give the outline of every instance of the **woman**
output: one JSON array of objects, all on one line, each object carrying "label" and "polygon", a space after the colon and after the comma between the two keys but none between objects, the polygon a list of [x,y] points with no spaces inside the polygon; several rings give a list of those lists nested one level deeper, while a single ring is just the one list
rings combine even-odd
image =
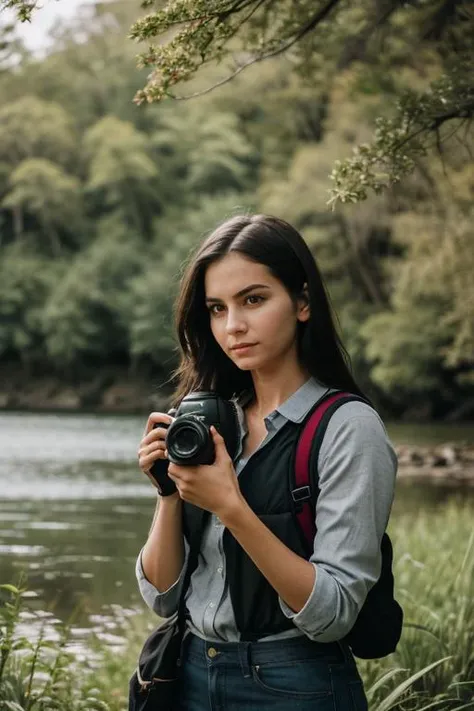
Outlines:
[{"label": "woman", "polygon": [[[161,498],[148,539],[137,561],[137,575],[144,600],[160,616],[167,617],[176,612],[189,549],[182,532],[189,506],[210,512],[202,537],[199,560],[185,598],[189,619],[182,670],[181,710],[188,711],[253,709],[278,711],[292,706],[303,711],[365,711],[368,705],[352,654],[345,640],[369,591],[380,575],[380,546],[392,503],[397,460],[380,418],[368,403],[357,401],[346,403],[333,414],[325,433],[318,459],[319,493],[316,510],[317,532],[309,561],[295,544],[293,519],[281,506],[287,487],[288,457],[307,412],[331,389],[362,395],[346,364],[345,353],[335,329],[326,292],[314,258],[299,233],[283,220],[263,215],[233,217],[217,228],[199,248],[182,279],[176,314],[182,356],[174,405],[192,390],[212,390],[235,401],[240,421],[240,448],[232,462],[221,436],[212,429],[217,458],[213,465],[192,467],[169,464],[168,473],[178,492]],[[167,459],[164,427],[173,420],[167,413],[151,413],[139,451],[139,467],[147,474],[156,460]]]}]

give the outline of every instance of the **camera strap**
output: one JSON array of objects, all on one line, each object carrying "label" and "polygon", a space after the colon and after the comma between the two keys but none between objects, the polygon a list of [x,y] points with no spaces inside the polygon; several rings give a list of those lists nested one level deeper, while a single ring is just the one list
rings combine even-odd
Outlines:
[{"label": "camera strap", "polygon": [[198,532],[189,542],[190,547],[187,565],[179,600],[178,611],[178,623],[181,636],[183,638],[185,633],[187,616],[186,603],[185,601],[190,582],[191,576],[197,567],[200,548],[205,525],[210,515],[208,511],[202,510],[200,524],[198,528]]}]

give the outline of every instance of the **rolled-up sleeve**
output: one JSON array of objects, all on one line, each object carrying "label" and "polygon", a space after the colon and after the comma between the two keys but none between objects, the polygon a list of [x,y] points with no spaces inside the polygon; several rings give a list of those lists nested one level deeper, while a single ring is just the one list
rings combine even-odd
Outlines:
[{"label": "rolled-up sleeve", "polygon": [[147,606],[155,612],[159,617],[166,618],[171,617],[177,612],[183,583],[188,560],[188,551],[186,541],[185,542],[186,554],[184,563],[177,581],[169,588],[165,592],[160,592],[146,577],[144,572],[141,558],[142,550],[138,556],[135,570],[140,593]]},{"label": "rolled-up sleeve", "polygon": [[386,528],[393,500],[397,463],[396,456],[382,422],[376,412],[365,403],[353,402],[342,405],[331,418],[320,449],[318,467],[320,493],[316,505],[316,518],[317,532],[314,542],[314,550],[310,560],[314,564],[316,574],[313,589],[304,607],[296,614],[280,599],[282,612],[303,632],[314,641],[326,642],[342,639],[352,628],[369,591],[379,577],[381,568],[381,539]]}]

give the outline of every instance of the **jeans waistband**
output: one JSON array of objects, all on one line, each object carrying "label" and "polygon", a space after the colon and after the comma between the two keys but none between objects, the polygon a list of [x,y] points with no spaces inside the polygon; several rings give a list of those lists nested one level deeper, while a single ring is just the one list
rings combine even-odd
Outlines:
[{"label": "jeans waistband", "polygon": [[331,664],[343,663],[353,661],[353,657],[345,643],[341,642],[333,642],[325,643],[315,642],[304,636],[279,640],[252,642],[209,642],[191,633],[187,633],[185,643],[185,656],[205,665],[226,664],[233,664],[241,666],[245,676],[250,675],[250,667],[260,665],[311,660],[318,660]]}]

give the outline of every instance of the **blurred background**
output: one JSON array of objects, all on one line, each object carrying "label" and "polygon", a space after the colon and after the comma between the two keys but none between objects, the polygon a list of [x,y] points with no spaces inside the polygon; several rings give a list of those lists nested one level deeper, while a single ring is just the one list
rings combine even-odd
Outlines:
[{"label": "blurred background", "polygon": [[[134,562],[147,533],[154,507],[154,492],[137,467],[136,452],[150,410],[166,408],[170,373],[177,363],[172,321],[173,302],[184,260],[209,230],[238,211],[269,212],[289,220],[302,232],[322,269],[356,376],[383,414],[401,462],[392,524],[397,556],[399,595],[412,622],[428,628],[438,645],[408,631],[400,662],[412,672],[441,658],[441,648],[453,654],[474,645],[474,610],[464,608],[464,644],[446,627],[472,584],[472,530],[474,466],[474,322],[473,139],[471,127],[444,139],[441,151],[428,151],[412,174],[395,186],[356,205],[328,207],[332,168],[373,135],[375,117],[389,114],[403,88],[419,90],[436,76],[443,59],[442,47],[427,40],[416,54],[404,43],[414,39],[402,24],[379,66],[326,66],[323,53],[297,72],[289,55],[254,65],[226,85],[197,99],[136,106],[132,97],[146,83],[147,71],[136,69],[137,45],[126,36],[141,12],[138,2],[48,1],[35,12],[31,23],[19,24],[12,10],[2,11],[0,53],[0,583],[16,582],[21,571],[26,572],[35,616],[42,612],[53,625],[70,621],[75,632],[68,646],[79,653],[92,635],[120,648],[124,619],[144,610],[135,585]],[[474,659],[468,654],[417,690],[425,700],[446,692],[456,673],[468,698],[474,688]],[[194,90],[206,87],[220,75],[213,64],[192,81]],[[441,594],[429,586],[438,575],[464,587]]]}]

